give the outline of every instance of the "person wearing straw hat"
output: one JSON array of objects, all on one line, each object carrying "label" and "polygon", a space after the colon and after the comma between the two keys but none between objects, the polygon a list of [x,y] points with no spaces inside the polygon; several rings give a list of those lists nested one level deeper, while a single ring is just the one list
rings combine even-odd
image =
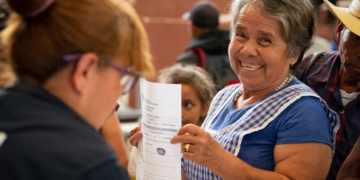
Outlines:
[{"label": "person wearing straw hat", "polygon": [[[330,180],[336,179],[339,169],[354,146],[360,134],[360,58],[360,0],[353,0],[349,8],[341,8],[332,4],[327,0],[324,1],[328,8],[339,20],[336,30],[336,39],[339,44],[339,52],[329,52],[306,56],[295,71],[293,75],[305,77],[301,80],[316,91],[327,103],[332,110],[336,111],[340,118],[340,127],[337,134],[335,152],[327,179]],[[308,69],[304,75],[304,69]]]}]

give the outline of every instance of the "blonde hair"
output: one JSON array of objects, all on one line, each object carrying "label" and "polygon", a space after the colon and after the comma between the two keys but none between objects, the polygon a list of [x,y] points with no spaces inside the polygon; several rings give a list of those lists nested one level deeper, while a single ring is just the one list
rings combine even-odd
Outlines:
[{"label": "blonde hair", "polygon": [[[216,92],[215,84],[213,82],[209,74],[203,69],[199,67],[192,65],[181,65],[180,64],[161,70],[158,80],[160,83],[175,84],[184,84],[189,85],[194,88],[197,92],[199,98],[203,107],[210,104]],[[196,125],[200,126],[203,122],[205,117],[201,117]]]},{"label": "blonde hair", "polygon": [[129,64],[135,66],[136,70],[140,71],[149,76],[154,74],[154,69],[152,65],[148,39],[144,28],[133,8],[125,2],[117,2],[113,0],[56,0],[44,11],[34,17],[27,18],[26,14],[39,8],[47,0],[8,0],[9,5],[13,11],[11,15],[6,28],[1,35],[5,55],[9,59],[15,73],[19,79],[40,84],[44,84],[47,79],[63,68],[70,65],[63,60],[63,55],[70,54],[78,54],[90,52],[96,53],[100,57],[108,59],[123,57],[129,60]]}]

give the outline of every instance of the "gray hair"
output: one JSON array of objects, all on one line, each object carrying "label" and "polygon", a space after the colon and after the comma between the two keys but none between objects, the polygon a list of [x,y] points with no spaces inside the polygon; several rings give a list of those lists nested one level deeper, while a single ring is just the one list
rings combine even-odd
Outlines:
[{"label": "gray hair", "polygon": [[199,67],[192,65],[181,65],[179,64],[162,70],[160,71],[160,75],[158,79],[160,83],[175,84],[186,84],[192,86],[197,92],[200,98],[202,105],[207,104],[205,103],[210,103],[216,92],[215,85],[212,80],[209,74],[203,69]]},{"label": "gray hair", "polygon": [[231,26],[231,34],[232,38],[238,21],[239,13],[246,5],[251,4],[255,4],[259,7],[261,12],[268,17],[280,23],[282,27],[283,32],[282,36],[287,45],[287,56],[292,57],[300,53],[300,58],[302,58],[303,54],[311,45],[311,40],[315,30],[316,15],[310,0],[233,0],[231,6],[231,15],[232,19]]}]

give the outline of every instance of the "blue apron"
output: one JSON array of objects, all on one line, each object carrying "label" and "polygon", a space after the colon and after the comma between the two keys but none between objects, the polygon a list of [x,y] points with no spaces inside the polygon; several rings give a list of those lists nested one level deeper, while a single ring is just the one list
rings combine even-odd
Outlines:
[{"label": "blue apron", "polygon": [[[239,91],[240,84],[227,87],[217,94],[212,103],[205,121],[202,126],[214,139],[220,143],[223,148],[236,156],[239,152],[243,138],[246,135],[263,129],[270,123],[289,106],[298,99],[304,96],[312,96],[319,99],[330,121],[332,132],[331,140],[333,144],[332,151],[332,156],[334,152],[336,133],[339,127],[339,119],[336,113],[327,106],[324,100],[319,97],[311,88],[303,84],[298,84],[287,87],[267,97],[250,109],[234,123],[220,130],[212,130],[211,125],[215,118],[228,102],[233,100],[234,95]],[[222,179],[214,174],[207,168],[196,164],[189,160],[183,160],[182,165],[187,179]]]}]

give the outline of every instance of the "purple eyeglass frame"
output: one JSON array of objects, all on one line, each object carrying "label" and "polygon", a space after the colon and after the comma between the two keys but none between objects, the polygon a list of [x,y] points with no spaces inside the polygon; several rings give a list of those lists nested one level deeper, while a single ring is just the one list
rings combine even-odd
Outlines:
[{"label": "purple eyeglass frame", "polygon": [[[139,78],[139,75],[134,73],[132,73],[127,69],[123,67],[112,64],[111,62],[107,60],[103,60],[103,61],[106,65],[111,67],[115,69],[117,71],[123,74],[124,75],[131,75],[135,77],[135,79],[132,84],[129,88],[129,89],[124,90],[122,94],[123,95],[127,94],[135,85],[137,82]],[[71,62],[79,59],[83,54],[68,54],[63,56],[63,60],[67,62]]]}]

